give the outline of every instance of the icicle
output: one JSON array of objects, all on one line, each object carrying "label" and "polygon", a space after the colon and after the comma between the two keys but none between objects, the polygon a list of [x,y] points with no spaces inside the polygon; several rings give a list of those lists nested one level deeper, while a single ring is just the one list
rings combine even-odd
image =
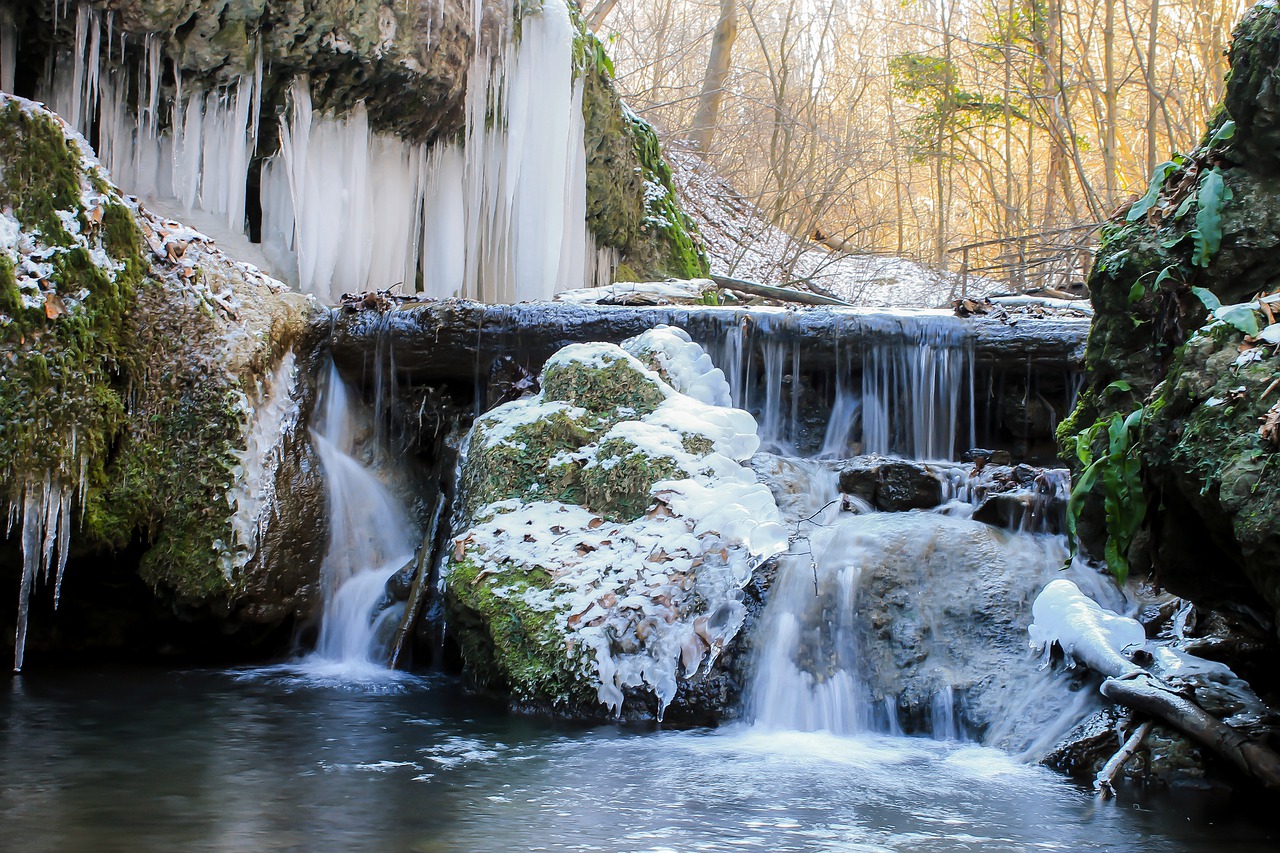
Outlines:
[{"label": "icicle", "polygon": [[15,26],[10,17],[6,16],[0,20],[0,91],[12,93],[15,85],[16,64],[17,56],[17,34]]},{"label": "icicle", "polygon": [[55,608],[58,602],[61,584],[69,551],[69,531],[73,492],[56,476],[47,472],[42,479],[28,481],[22,490],[21,509],[15,504],[10,506],[8,525],[10,531],[19,515],[21,520],[20,542],[23,559],[15,640],[14,672],[20,671],[23,664],[29,619],[30,597],[38,577],[48,583],[52,579],[55,585]]}]

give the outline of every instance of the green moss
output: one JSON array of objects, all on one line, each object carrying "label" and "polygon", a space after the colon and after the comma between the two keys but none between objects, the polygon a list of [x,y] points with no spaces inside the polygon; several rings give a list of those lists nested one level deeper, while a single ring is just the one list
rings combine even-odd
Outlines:
[{"label": "green moss", "polygon": [[668,277],[689,278],[705,276],[709,268],[697,237],[696,227],[680,208],[670,171],[653,128],[624,107],[612,83],[612,64],[602,44],[588,31],[571,3],[578,32],[575,38],[575,68],[583,87],[584,141],[587,158],[587,222],[598,244],[620,250],[626,270],[619,270],[619,281],[653,280]]},{"label": "green moss", "polygon": [[657,235],[668,247],[663,273],[678,278],[692,278],[705,277],[709,271],[709,265],[701,246],[696,238],[696,228],[693,221],[680,209],[670,168],[662,156],[660,142],[652,126],[629,111],[625,117],[644,179],[645,211],[640,227],[642,232]]},{"label": "green moss", "polygon": [[625,522],[634,520],[642,516],[652,503],[651,491],[654,483],[669,479],[682,479],[686,475],[676,459],[665,456],[655,456],[642,450],[626,439],[615,438],[602,442],[596,454],[597,464],[583,468],[580,475],[586,506],[593,511],[611,520]]},{"label": "green moss", "polygon": [[78,211],[82,228],[87,225],[80,207],[80,155],[55,122],[43,115],[24,111],[16,101],[9,101],[0,113],[0,162],[4,163],[3,183],[0,187],[0,207],[12,206],[16,217],[25,230],[37,230],[49,245],[66,246],[73,242],[57,215],[57,211]]},{"label": "green moss", "polygon": [[531,590],[545,590],[553,584],[549,573],[540,566],[525,567],[504,563],[496,565],[465,558],[451,563],[448,592],[451,612],[470,630],[456,631],[466,667],[483,687],[509,691],[522,701],[549,701],[554,705],[590,703],[594,696],[586,686],[589,682],[588,662],[583,654],[568,650],[557,612],[533,609],[523,598]]},{"label": "green moss", "polygon": [[6,253],[0,253],[0,313],[7,315],[12,319],[21,314],[24,310],[21,299],[21,295],[16,282],[13,265]]},{"label": "green moss", "polygon": [[603,357],[607,363],[603,368],[576,361],[560,362],[545,368],[542,378],[542,389],[546,400],[563,401],[584,408],[599,415],[618,413],[633,418],[641,417],[654,411],[665,399],[662,389],[652,380],[620,355],[607,354]]},{"label": "green moss", "polygon": [[[151,272],[138,222],[96,171],[86,174],[55,120],[43,113],[26,114],[10,102],[0,117],[0,198],[12,204],[25,230],[36,232],[38,248],[50,247],[49,310],[20,309],[21,297],[9,258],[0,254],[0,308],[12,321],[0,329],[0,384],[0,501],[19,501],[24,484],[51,476],[67,485],[82,483],[83,524],[73,534],[78,547],[88,550],[120,549],[142,536],[154,544],[142,559],[143,578],[190,601],[222,600],[231,592],[214,543],[227,534],[225,493],[232,483],[236,444],[244,426],[240,398],[229,377],[186,356],[207,331],[204,316],[173,306]],[[80,221],[80,234],[92,245],[100,244],[117,268],[105,270],[62,229],[56,211],[68,212]],[[108,196],[97,222],[79,205],[86,185]]]},{"label": "green moss", "polygon": [[501,442],[491,443],[492,421],[480,420],[472,434],[464,477],[464,490],[467,496],[468,515],[493,502],[510,499],[554,499],[572,483],[571,466],[567,466],[553,489],[546,489],[547,460],[559,454],[573,452],[593,441],[605,425],[587,413],[578,414],[565,407],[550,410],[547,416],[515,428],[510,436]]},{"label": "green moss", "polygon": [[113,259],[120,261],[133,261],[140,260],[141,234],[131,213],[123,205],[116,203],[109,203],[105,205],[102,224],[104,248]]}]

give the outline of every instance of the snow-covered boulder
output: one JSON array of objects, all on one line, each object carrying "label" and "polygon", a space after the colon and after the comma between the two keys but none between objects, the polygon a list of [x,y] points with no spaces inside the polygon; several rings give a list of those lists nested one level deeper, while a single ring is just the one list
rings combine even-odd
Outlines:
[{"label": "snow-covered boulder", "polygon": [[468,668],[483,685],[508,690],[518,702],[580,713],[603,707],[617,713],[630,695],[660,717],[682,686],[707,674],[741,626],[746,612],[740,592],[761,562],[787,548],[787,537],[771,493],[743,463],[759,446],[750,414],[703,400],[728,402],[723,376],[681,330],[663,328],[618,345],[580,344],[566,347],[546,362],[539,394],[500,406],[478,419],[467,446],[463,474],[465,528],[457,534],[446,581],[450,621]]}]

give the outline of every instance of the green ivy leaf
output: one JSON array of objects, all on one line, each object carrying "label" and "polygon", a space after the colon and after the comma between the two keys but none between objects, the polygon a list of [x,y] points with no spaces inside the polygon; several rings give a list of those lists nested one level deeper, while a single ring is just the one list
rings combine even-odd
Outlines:
[{"label": "green ivy leaf", "polygon": [[1217,308],[1214,312],[1214,317],[1232,326],[1247,335],[1256,336],[1260,330],[1256,314],[1251,302]]},{"label": "green ivy leaf", "polygon": [[1235,120],[1227,120],[1217,129],[1211,137],[1208,143],[1210,147],[1220,142],[1228,141],[1235,137],[1237,126]]},{"label": "green ivy leaf", "polygon": [[1214,312],[1221,307],[1221,303],[1217,296],[1206,288],[1196,286],[1192,286],[1191,291],[1203,304],[1208,311]]},{"label": "green ivy leaf", "polygon": [[1195,245],[1192,261],[1195,266],[1207,267],[1221,247],[1223,223],[1223,210],[1225,203],[1233,197],[1231,189],[1227,186],[1219,169],[1215,168],[1204,175],[1200,183],[1196,221],[1196,230],[1193,234]]},{"label": "green ivy leaf", "polygon": [[1128,222],[1135,222],[1142,218],[1155,204],[1158,199],[1161,189],[1169,176],[1177,167],[1173,161],[1167,161],[1158,165],[1153,174],[1146,193],[1130,210],[1126,218]]}]

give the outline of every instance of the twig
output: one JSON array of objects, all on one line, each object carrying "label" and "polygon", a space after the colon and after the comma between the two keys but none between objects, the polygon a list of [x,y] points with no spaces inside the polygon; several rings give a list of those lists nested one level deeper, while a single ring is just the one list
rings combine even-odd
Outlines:
[{"label": "twig", "polygon": [[1095,792],[1104,798],[1110,798],[1115,795],[1114,784],[1115,777],[1121,772],[1125,763],[1129,760],[1139,747],[1154,724],[1148,720],[1138,726],[1120,748],[1106,763],[1097,774],[1094,785]]}]

